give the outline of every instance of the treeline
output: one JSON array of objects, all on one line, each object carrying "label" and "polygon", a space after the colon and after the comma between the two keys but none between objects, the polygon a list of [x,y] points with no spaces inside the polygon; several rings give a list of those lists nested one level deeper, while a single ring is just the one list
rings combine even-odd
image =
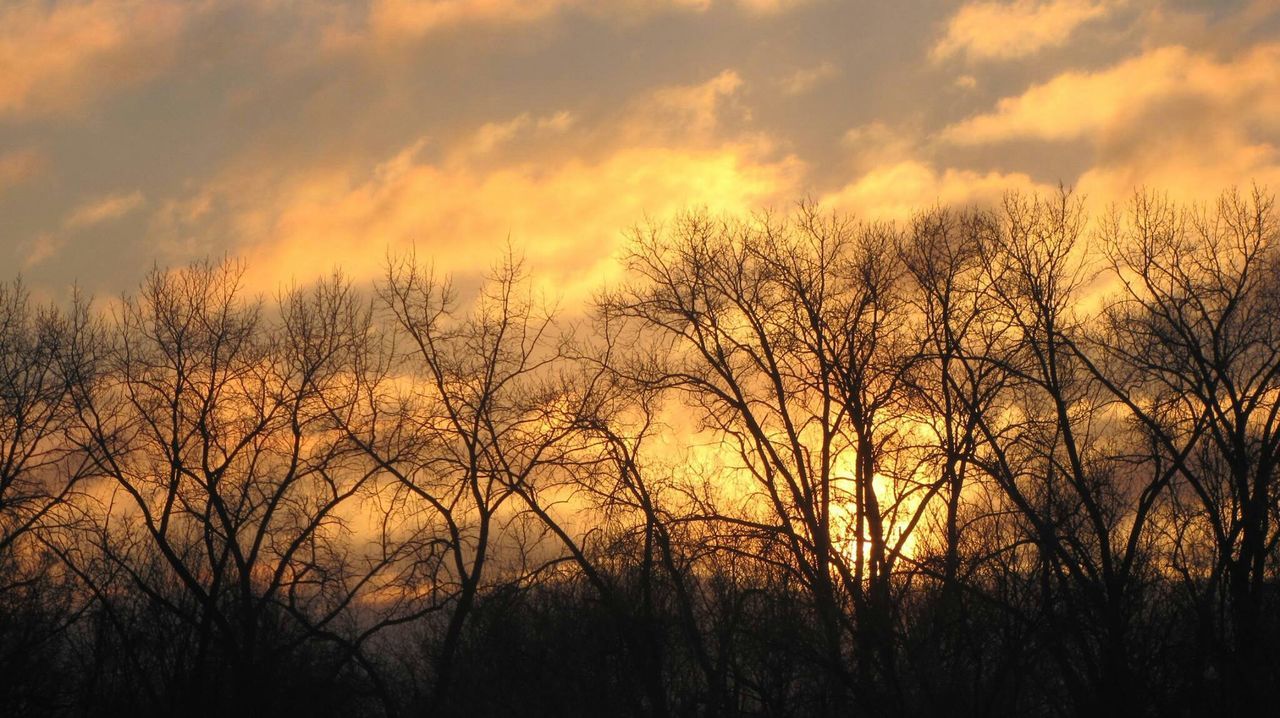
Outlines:
[{"label": "treeline", "polygon": [[1280,227],[1271,197],[1258,191],[1192,207],[1141,193],[1127,206],[1090,219],[1078,198],[1010,196],[997,209],[924,209],[906,224],[863,223],[803,206],[788,215],[727,218],[696,214],[631,232],[622,283],[601,291],[588,312],[556,315],[514,258],[502,263],[482,286],[457,289],[411,258],[393,261],[370,292],[338,276],[264,300],[245,293],[233,261],[155,272],[122,300],[38,307],[18,282],[0,288],[0,715],[280,715],[991,716],[1256,714],[1280,699],[1280,583]]}]

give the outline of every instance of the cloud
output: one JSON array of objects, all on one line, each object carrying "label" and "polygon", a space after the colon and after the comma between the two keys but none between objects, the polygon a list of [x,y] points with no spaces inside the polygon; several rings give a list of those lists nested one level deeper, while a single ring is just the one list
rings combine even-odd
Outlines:
[{"label": "cloud", "polygon": [[84,203],[71,210],[63,219],[60,232],[43,231],[33,239],[19,246],[19,252],[24,269],[30,269],[58,255],[67,244],[72,234],[121,219],[145,205],[145,199],[141,190],[104,196]]},{"label": "cloud", "polygon": [[80,205],[70,213],[64,221],[64,226],[68,229],[82,229],[121,218],[142,206],[146,200],[141,190],[132,192],[108,195]]},{"label": "cloud", "polygon": [[419,36],[441,28],[470,23],[520,24],[539,20],[570,4],[570,0],[376,0],[370,8],[369,24],[376,36]]},{"label": "cloud", "polygon": [[1158,47],[1094,72],[1071,71],[999,101],[992,110],[954,124],[941,131],[941,140],[958,145],[979,146],[1019,141],[1046,142],[1082,142],[1094,148],[1094,165],[1079,177],[1077,188],[1100,202],[1124,197],[1139,185],[1157,187],[1180,199],[1204,199],[1229,186],[1257,181],[1280,188],[1280,44],[1261,44],[1225,58],[1176,46]]},{"label": "cloud", "polygon": [[1280,117],[1280,45],[1262,45],[1233,60],[1223,61],[1176,46],[1161,47],[1097,72],[1069,72],[997,102],[995,110],[946,127],[943,138],[960,146],[1013,140],[1079,140],[1136,118],[1154,104],[1178,99],[1219,109],[1219,122],[1259,122],[1274,124]]},{"label": "cloud", "polygon": [[418,140],[373,165],[314,168],[283,178],[243,170],[231,172],[183,201],[164,204],[153,218],[153,236],[186,251],[208,247],[209,222],[230,217],[223,231],[249,265],[249,285],[268,292],[292,278],[307,282],[338,267],[360,281],[380,276],[388,252],[402,253],[414,247],[431,258],[439,271],[467,273],[485,271],[510,239],[527,257],[540,282],[557,294],[581,300],[614,272],[623,230],[649,217],[661,220],[687,208],[703,207],[713,212],[743,212],[793,198],[802,169],[798,159],[780,155],[766,137],[745,133],[721,138],[719,120],[743,81],[730,70],[697,85],[661,87],[634,99],[596,133],[563,134],[574,118],[562,112],[542,118],[527,115],[483,125],[440,153],[431,137]]},{"label": "cloud", "polygon": [[0,192],[20,184],[41,173],[45,168],[47,161],[43,153],[32,149],[10,151],[0,155]]},{"label": "cloud", "polygon": [[590,284],[611,258],[620,230],[648,215],[662,217],[689,206],[705,206],[714,211],[745,211],[773,197],[786,183],[786,167],[756,165],[736,147],[694,153],[664,148],[627,148],[598,163],[568,161],[551,168],[521,165],[481,174],[457,166],[440,166],[414,161],[412,148],[377,167],[369,178],[355,179],[346,174],[311,180],[290,188],[267,213],[254,218],[269,232],[252,238],[271,240],[248,249],[260,286],[279,282],[282,269],[305,281],[336,265],[361,278],[376,276],[384,259],[383,250],[402,251],[419,242],[444,270],[467,272],[485,268],[508,236],[524,248],[531,262],[543,271],[557,271],[551,285],[586,280]]},{"label": "cloud", "polygon": [[1252,137],[1241,127],[1229,125],[1219,126],[1207,119],[1200,127],[1176,127],[1152,137],[1140,138],[1118,135],[1107,142],[1101,160],[1078,179],[1077,187],[1081,193],[1100,204],[1126,199],[1136,188],[1149,187],[1182,202],[1201,202],[1214,199],[1222,190],[1233,187],[1246,187],[1255,183],[1274,192],[1280,189],[1280,152],[1274,138],[1268,140]]},{"label": "cloud", "polygon": [[905,159],[875,167],[847,185],[822,197],[819,201],[823,207],[853,212],[869,219],[906,220],[916,212],[936,204],[959,206],[975,204],[989,205],[999,201],[1007,191],[1020,191],[1050,193],[1055,188],[1037,183],[1028,175],[1020,173],[979,172],[956,168],[938,168],[928,162],[917,159]]},{"label": "cloud", "polygon": [[821,196],[818,203],[829,209],[851,212],[867,219],[906,221],[916,212],[936,204],[961,206],[995,204],[1009,191],[1050,192],[1055,188],[1035,182],[1028,174],[1017,172],[979,171],[943,165],[930,158],[935,149],[917,125],[909,122],[892,125],[877,121],[847,130],[841,144],[849,153],[848,163],[856,177],[850,182]]},{"label": "cloud", "polygon": [[891,125],[879,120],[847,130],[841,140],[842,146],[851,152],[852,160],[851,164],[856,172],[866,172],[876,167],[900,162],[906,159],[914,159],[922,140],[918,127],[911,123]]},{"label": "cloud", "polygon": [[[730,0],[730,3],[747,12],[762,15],[769,15],[787,11],[808,3],[811,0]],[[699,3],[697,0],[692,0],[692,4],[698,4],[709,7],[712,3],[708,0]],[[684,4],[690,4],[689,0]]]},{"label": "cloud", "polygon": [[471,135],[470,140],[466,144],[466,150],[476,154],[486,154],[492,152],[521,134],[533,130],[538,134],[559,133],[566,132],[575,120],[571,112],[561,111],[551,115],[535,118],[531,117],[528,112],[506,121],[485,123]]},{"label": "cloud", "polygon": [[[571,8],[597,17],[636,20],[664,10],[678,10],[704,12],[716,4],[715,0],[373,0],[367,19],[368,28],[374,36],[386,39],[412,39],[437,31],[463,25],[522,25],[545,20]],[[810,0],[720,0],[752,15],[773,15],[803,4]]]},{"label": "cloud", "polygon": [[831,61],[824,61],[814,66],[801,68],[779,80],[778,85],[783,95],[794,96],[805,94],[820,84],[839,75],[839,70]]},{"label": "cloud", "polygon": [[677,128],[696,134],[705,134],[713,130],[719,122],[719,115],[726,99],[732,98],[744,83],[741,77],[735,70],[725,70],[704,83],[666,87],[652,93],[646,119],[639,129],[647,130],[656,128],[667,131]]},{"label": "cloud", "polygon": [[1044,49],[1064,45],[1077,28],[1087,22],[1104,17],[1119,3],[1102,0],[1015,0],[1008,2],[980,1],[966,3],[948,20],[945,33],[932,48],[931,57],[936,61],[959,55],[973,61],[989,61],[1010,60],[1026,57]]},{"label": "cloud", "polygon": [[1280,45],[1272,44],[1255,47],[1235,59],[1223,61],[1176,46],[1157,48],[1097,72],[1067,72],[1017,95],[999,100],[994,110],[948,126],[942,133],[944,139],[959,144],[983,144],[1017,139],[1070,140],[1089,137],[1140,117],[1153,105],[1179,100],[1216,108],[1220,123],[1257,122],[1277,126],[1280,116]]},{"label": "cloud", "polygon": [[51,233],[46,232],[38,235],[31,241],[23,244],[19,249],[21,256],[21,264],[24,270],[29,270],[56,255],[61,249],[65,243],[65,239]]},{"label": "cloud", "polygon": [[194,3],[185,5],[167,0],[92,0],[48,3],[21,1],[0,8],[0,107],[0,117],[23,118],[53,115],[75,110],[118,87],[140,82],[156,75],[171,61],[177,36]]}]

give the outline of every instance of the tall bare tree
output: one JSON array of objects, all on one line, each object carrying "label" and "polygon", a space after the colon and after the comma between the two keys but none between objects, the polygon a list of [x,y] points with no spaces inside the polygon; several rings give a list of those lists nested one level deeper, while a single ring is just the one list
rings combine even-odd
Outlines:
[{"label": "tall bare tree", "polygon": [[772,564],[805,585],[818,621],[822,668],[828,677],[828,709],[843,705],[851,688],[868,707],[885,709],[901,701],[895,679],[893,573],[930,494],[902,462],[905,377],[916,353],[907,334],[895,231],[888,226],[858,224],[804,206],[792,221],[765,216],[753,222],[722,221],[699,215],[686,216],[672,228],[650,227],[637,234],[628,264],[635,285],[607,298],[601,309],[615,321],[632,321],[655,341],[656,360],[636,380],[678,392],[733,455],[734,510],[707,500],[703,511],[706,524],[758,543],[750,551],[765,560],[776,548],[784,555]]},{"label": "tall bare tree", "polygon": [[[1137,194],[1126,213],[1115,212],[1101,230],[1123,293],[1106,311],[1114,340],[1108,347],[1128,369],[1114,387],[1138,411],[1151,438],[1150,464],[1176,472],[1178,483],[1172,498],[1173,567],[1180,572],[1218,641],[1201,647],[1211,659],[1204,670],[1225,673],[1220,701],[1235,710],[1248,711],[1268,704],[1275,696],[1267,678],[1275,669],[1274,652],[1264,646],[1277,627],[1268,617],[1279,530],[1276,520],[1280,448],[1280,228],[1272,199],[1256,187],[1250,196],[1230,191],[1209,207],[1181,207],[1155,194]],[[1195,542],[1212,545],[1212,557],[1200,558]]]}]

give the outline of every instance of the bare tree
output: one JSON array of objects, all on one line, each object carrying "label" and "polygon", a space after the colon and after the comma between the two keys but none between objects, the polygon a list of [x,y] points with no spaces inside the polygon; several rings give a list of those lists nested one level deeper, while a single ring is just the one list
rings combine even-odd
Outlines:
[{"label": "bare tree", "polygon": [[265,301],[245,294],[239,265],[225,261],[151,273],[137,292],[97,312],[76,297],[67,310],[35,307],[19,283],[0,287],[0,706],[14,714],[297,712],[328,714],[618,713],[653,716],[1022,714],[1255,714],[1275,698],[1280,520],[1280,232],[1271,197],[1260,191],[1187,207],[1147,193],[1092,222],[1079,197],[1010,195],[997,208],[926,208],[905,225],[860,222],[805,205],[786,215],[716,218],[700,212],[632,231],[623,279],[577,321],[557,316],[510,253],[487,277],[442,281],[413,257],[394,261],[368,296],[338,275]]},{"label": "bare tree", "polygon": [[900,701],[895,677],[893,571],[933,490],[913,477],[902,460],[905,377],[914,355],[903,319],[904,301],[894,231],[886,226],[860,225],[803,206],[793,222],[765,216],[752,224],[688,215],[673,228],[651,227],[637,234],[629,266],[635,286],[605,299],[605,316],[634,323],[655,340],[656,361],[634,380],[678,392],[697,414],[704,427],[722,439],[736,461],[727,481],[738,481],[736,509],[720,509],[717,501],[704,500],[703,519],[710,526],[782,551],[785,558],[768,559],[774,550],[743,542],[743,553],[789,573],[806,588],[818,621],[822,668],[828,677],[828,709],[837,709],[856,685],[858,699],[871,708],[886,709]]},{"label": "bare tree", "polygon": [[[1280,283],[1279,229],[1273,199],[1256,188],[1250,196],[1227,192],[1211,207],[1182,208],[1154,194],[1137,194],[1126,214],[1114,213],[1101,230],[1123,293],[1106,312],[1115,340],[1109,348],[1127,369],[1114,386],[1140,415],[1151,440],[1150,464],[1176,472],[1178,483],[1172,497],[1172,566],[1181,574],[1218,640],[1203,647],[1207,656],[1222,656],[1213,670],[1225,672],[1221,701],[1232,710],[1246,712],[1268,704],[1274,695],[1264,675],[1272,675],[1276,664],[1265,646],[1276,625],[1266,617],[1280,528],[1276,524],[1277,462],[1280,452]],[[1211,560],[1197,560],[1196,541],[1213,545]]]},{"label": "bare tree", "polygon": [[79,381],[94,336],[85,306],[77,299],[68,313],[49,307],[34,307],[24,286],[18,281],[0,286],[0,674],[7,689],[0,690],[0,704],[14,710],[30,709],[50,701],[49,686],[42,686],[40,674],[54,669],[41,658],[50,655],[55,637],[77,618],[82,607],[73,587],[74,577],[64,570],[57,556],[68,530],[83,522],[78,500],[86,473],[84,461],[67,440],[74,413],[75,382]]},{"label": "bare tree", "polygon": [[[340,631],[348,609],[388,559],[365,559],[352,537],[353,510],[374,473],[352,460],[343,435],[334,431],[320,396],[343,381],[344,331],[361,323],[359,305],[340,284],[323,285],[313,297],[297,292],[283,301],[278,324],[267,323],[260,303],[241,299],[238,267],[228,263],[199,265],[175,272],[153,272],[137,297],[126,297],[117,316],[118,328],[105,368],[108,381],[82,397],[78,407],[85,449],[114,494],[99,527],[102,560],[126,585],[91,587],[106,602],[121,590],[147,598],[154,619],[171,621],[175,632],[160,638],[182,648],[159,675],[135,675],[133,680],[151,683],[163,710],[221,711],[235,705],[282,706],[291,681],[306,678],[288,673],[304,643]],[[356,657],[343,653],[328,670],[340,672]]]},{"label": "bare tree", "polygon": [[1004,326],[997,320],[999,301],[990,288],[993,278],[983,252],[1000,230],[999,219],[990,211],[938,208],[916,214],[899,250],[912,285],[910,301],[920,353],[908,378],[913,424],[919,437],[919,473],[936,478],[934,489],[942,501],[926,517],[910,556],[913,570],[940,585],[936,602],[927,599],[908,627],[921,647],[912,658],[912,680],[926,698],[929,711],[953,710],[978,712],[1007,675],[1019,669],[1016,646],[973,639],[975,616],[991,606],[1004,615],[1010,604],[982,575],[993,570],[1006,574],[997,564],[1015,548],[1019,537],[1002,529],[1000,490],[982,470],[980,420],[995,409],[1014,376],[998,361],[1004,342]]},{"label": "bare tree", "polygon": [[359,420],[342,422],[350,438],[390,480],[392,493],[387,521],[400,522],[395,539],[409,548],[402,580],[423,598],[415,614],[442,616],[442,630],[431,656],[432,682],[425,700],[431,711],[451,711],[457,656],[468,618],[483,590],[506,582],[521,583],[553,559],[523,549],[527,525],[510,499],[519,492],[532,492],[543,467],[551,461],[559,436],[568,430],[555,425],[554,389],[545,381],[566,350],[549,311],[544,311],[527,292],[520,263],[509,256],[468,306],[461,306],[451,283],[440,281],[411,258],[391,265],[378,294],[391,326],[391,354],[383,369],[365,375],[365,410]]},{"label": "bare tree", "polygon": [[[985,320],[1000,331],[981,354],[966,356],[965,364],[988,363],[1005,373],[999,395],[984,403],[968,400],[965,407],[981,437],[977,462],[999,485],[1004,496],[1026,523],[1025,534],[1035,547],[1041,581],[1035,619],[1048,629],[1043,635],[1068,696],[1093,696],[1080,706],[1136,706],[1141,696],[1133,680],[1134,628],[1153,569],[1150,559],[1153,513],[1174,474],[1166,463],[1136,464],[1130,458],[1146,444],[1146,417],[1128,397],[1115,391],[1110,367],[1091,355],[1084,340],[1093,325],[1081,308],[1083,289],[1096,281],[1082,237],[1086,219],[1080,201],[1065,193],[1050,199],[1008,196],[995,231],[980,246],[988,290],[997,303]],[[964,391],[964,383],[948,379],[958,393]]]}]

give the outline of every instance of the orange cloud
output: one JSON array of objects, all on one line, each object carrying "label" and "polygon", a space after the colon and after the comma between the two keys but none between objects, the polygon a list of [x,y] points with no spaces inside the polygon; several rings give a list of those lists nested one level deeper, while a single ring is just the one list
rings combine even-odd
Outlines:
[{"label": "orange cloud", "polygon": [[23,267],[29,269],[59,254],[67,243],[70,234],[120,219],[142,207],[146,201],[141,191],[108,195],[83,203],[67,214],[62,223],[62,232],[44,232],[19,247]]},{"label": "orange cloud", "polygon": [[862,173],[880,166],[895,164],[916,157],[921,140],[918,126],[911,123],[903,123],[891,125],[879,120],[847,130],[840,143],[852,154],[852,165],[855,172]]},{"label": "orange cloud", "polygon": [[677,127],[691,133],[706,134],[715,128],[719,121],[719,114],[726,98],[731,98],[739,90],[743,83],[742,79],[736,71],[726,69],[707,82],[701,84],[663,88],[653,93],[649,104],[647,121],[630,129],[648,130],[656,128],[667,132]]},{"label": "orange cloud", "polygon": [[945,128],[942,138],[958,144],[982,144],[1016,139],[1069,140],[1091,136],[1139,117],[1154,103],[1183,97],[1220,108],[1220,122],[1256,121],[1275,126],[1280,122],[1280,44],[1258,46],[1234,60],[1223,61],[1176,46],[1158,48],[1096,72],[1066,72],[1043,84],[1035,85],[1020,95],[1000,100],[995,109]]},{"label": "orange cloud", "polygon": [[19,249],[21,257],[21,264],[24,270],[28,270],[52,257],[60,250],[64,243],[62,239],[50,233],[41,233],[32,240],[23,244]]},{"label": "orange cloud", "polygon": [[186,14],[193,6],[162,0],[87,0],[67,3],[17,2],[0,9],[0,109],[0,117],[53,115],[78,108],[113,88],[141,81],[157,74],[168,62]]},{"label": "orange cloud", "polygon": [[[636,99],[609,128],[610,146],[589,152],[573,149],[575,138],[562,136],[573,116],[561,113],[538,119],[526,115],[480,127],[434,160],[423,159],[430,140],[420,140],[373,166],[318,169],[284,179],[233,172],[188,200],[160,208],[154,231],[160,239],[191,237],[195,248],[202,219],[226,211],[233,219],[228,233],[240,243],[237,252],[248,259],[250,286],[269,292],[292,277],[305,282],[339,267],[361,281],[381,275],[387,252],[402,253],[415,247],[442,271],[467,273],[487,270],[510,239],[527,257],[542,284],[568,300],[581,299],[614,272],[624,229],[648,217],[660,219],[695,206],[715,212],[743,212],[793,197],[802,169],[798,159],[778,154],[767,138],[754,135],[719,138],[718,117],[742,80],[729,70],[699,85],[661,88]],[[506,145],[520,146],[520,160],[503,157]]]},{"label": "orange cloud", "polygon": [[994,110],[947,127],[941,134],[944,141],[966,145],[992,144],[1011,140],[1086,141],[1095,146],[1096,164],[1079,178],[1077,188],[1098,203],[1124,198],[1138,185],[1158,188],[1181,200],[1209,199],[1226,187],[1256,181],[1274,187],[1280,186],[1280,153],[1275,144],[1280,135],[1280,44],[1265,44],[1225,59],[1175,46],[1157,48],[1096,72],[1069,72],[998,102]]},{"label": "orange cloud", "polygon": [[1036,183],[1028,175],[1020,173],[977,172],[953,168],[939,169],[921,160],[909,158],[875,167],[844,187],[821,198],[822,207],[853,212],[869,219],[904,220],[920,210],[937,204],[959,206],[974,204],[993,205],[1009,190],[1050,193],[1054,188]]},{"label": "orange cloud", "polygon": [[786,166],[757,166],[737,147],[718,150],[686,151],[663,148],[628,148],[596,164],[570,160],[552,168],[523,165],[481,174],[456,166],[438,166],[415,161],[413,148],[377,167],[370,176],[357,181],[345,174],[313,178],[288,189],[277,205],[252,218],[271,240],[248,249],[257,285],[272,286],[286,273],[305,281],[338,265],[357,278],[375,277],[383,266],[385,251],[402,252],[417,243],[445,271],[476,271],[488,267],[508,236],[514,238],[536,268],[559,273],[547,282],[571,295],[592,288],[608,269],[622,229],[648,215],[664,217],[688,206],[705,206],[714,211],[743,211],[771,198],[788,184]]},{"label": "orange cloud", "polygon": [[959,55],[975,61],[1009,60],[1029,56],[1043,49],[1064,45],[1075,30],[1084,23],[1103,17],[1118,3],[1101,0],[1016,0],[1010,2],[996,2],[984,0],[965,4],[948,20],[945,33],[932,48],[931,57],[936,61]]},{"label": "orange cloud", "polygon": [[375,34],[380,36],[397,35],[421,35],[436,29],[466,23],[480,22],[517,24],[542,19],[570,3],[566,0],[376,0],[370,10],[369,23]]},{"label": "orange cloud", "polygon": [[1275,144],[1250,138],[1238,128],[1228,127],[1203,127],[1198,130],[1131,147],[1120,160],[1102,163],[1084,173],[1077,182],[1077,187],[1082,194],[1100,204],[1125,200],[1136,188],[1147,187],[1161,191],[1177,201],[1201,202],[1215,199],[1222,190],[1233,187],[1247,187],[1253,182],[1274,192],[1280,189],[1280,151]]},{"label": "orange cloud", "polygon": [[[374,35],[383,38],[407,38],[418,37],[437,30],[467,24],[516,25],[540,21],[567,9],[575,9],[598,16],[634,19],[665,9],[707,11],[716,0],[555,0],[375,0],[370,9],[368,23]],[[782,12],[809,0],[722,0],[752,14],[770,14]]]},{"label": "orange cloud", "polygon": [[857,178],[819,198],[819,203],[826,208],[851,212],[867,219],[902,221],[910,218],[914,213],[937,204],[958,206],[995,204],[1009,191],[1050,192],[1055,188],[1035,182],[1028,174],[1016,172],[983,172],[939,165],[930,159],[932,148],[918,127],[909,122],[892,125],[877,121],[851,129],[845,133],[841,143],[850,153],[849,165]]},{"label": "orange cloud", "polygon": [[479,154],[485,154],[493,151],[523,133],[533,130],[538,134],[556,134],[565,132],[572,126],[574,119],[572,113],[561,111],[551,115],[534,119],[527,112],[507,121],[486,123],[473,133],[467,150]]},{"label": "orange cloud", "polygon": [[142,206],[145,200],[141,190],[132,192],[109,195],[86,203],[74,209],[64,222],[64,226],[69,229],[81,229],[109,221],[119,219]]}]

